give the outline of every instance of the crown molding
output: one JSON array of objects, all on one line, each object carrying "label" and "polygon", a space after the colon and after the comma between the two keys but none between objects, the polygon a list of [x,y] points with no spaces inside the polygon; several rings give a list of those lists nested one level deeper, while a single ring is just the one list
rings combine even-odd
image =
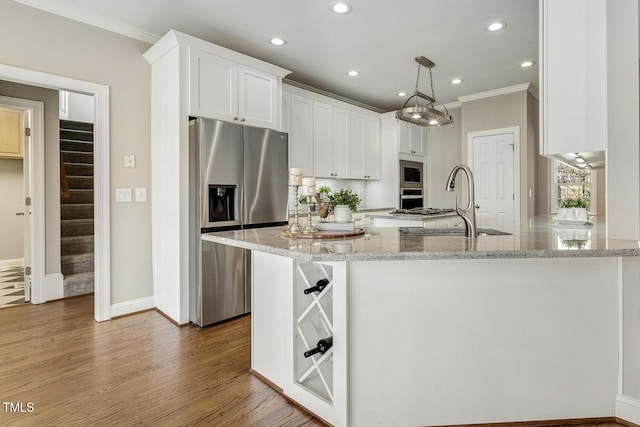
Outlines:
[{"label": "crown molding", "polygon": [[293,87],[295,87],[340,101],[362,108],[373,111],[377,113],[383,113],[386,111],[376,107],[330,92],[310,86],[306,84],[297,82],[293,80],[287,78],[283,78],[283,83]]},{"label": "crown molding", "polygon": [[523,83],[525,84],[516,85],[484,92],[458,97],[458,100],[462,103],[492,97],[529,90],[531,83]]},{"label": "crown molding", "polygon": [[120,23],[95,14],[62,4],[54,0],[12,0],[18,3],[54,14],[77,21],[138,40],[152,44],[156,43],[161,37],[132,26]]}]

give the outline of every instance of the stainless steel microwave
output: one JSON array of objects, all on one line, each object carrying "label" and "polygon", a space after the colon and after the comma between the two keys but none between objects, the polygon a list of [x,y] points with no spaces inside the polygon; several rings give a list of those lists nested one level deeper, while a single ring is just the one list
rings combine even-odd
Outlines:
[{"label": "stainless steel microwave", "polygon": [[423,163],[410,161],[400,160],[400,188],[423,188]]}]

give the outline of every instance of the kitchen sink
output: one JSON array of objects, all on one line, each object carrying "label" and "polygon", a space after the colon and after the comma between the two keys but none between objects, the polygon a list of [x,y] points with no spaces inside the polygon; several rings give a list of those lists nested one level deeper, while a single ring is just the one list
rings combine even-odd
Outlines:
[{"label": "kitchen sink", "polygon": [[[404,234],[436,236],[465,236],[465,230],[463,227],[453,228],[428,228],[412,227],[410,228],[399,228],[400,232]],[[483,228],[478,228],[477,231],[478,236],[491,236],[512,235],[509,233],[493,229]]]}]

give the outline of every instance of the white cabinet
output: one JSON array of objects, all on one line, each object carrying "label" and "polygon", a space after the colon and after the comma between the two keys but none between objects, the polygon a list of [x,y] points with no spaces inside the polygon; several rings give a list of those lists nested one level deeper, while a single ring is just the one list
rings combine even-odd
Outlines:
[{"label": "white cabinet", "polygon": [[301,168],[305,176],[314,176],[314,150],[313,101],[309,99],[295,94],[291,94],[291,113],[289,125],[290,167]]},{"label": "white cabinet", "polygon": [[324,103],[318,101],[314,101],[313,118],[313,142],[314,164],[314,173],[317,177],[340,178],[349,178],[349,115],[347,110]]},{"label": "white cabinet", "polygon": [[242,123],[253,126],[278,129],[278,80],[277,76],[270,74],[219,56],[191,47],[190,52],[190,82],[190,115]]},{"label": "white cabinet", "polygon": [[571,0],[555,1],[543,0],[540,27],[542,37],[541,56],[541,135],[540,154],[549,155],[567,153],[604,151],[606,149],[607,131],[607,2],[603,0]]},{"label": "white cabinet", "polygon": [[399,152],[416,156],[424,156],[424,150],[426,134],[425,128],[411,123],[398,120],[398,140]]},{"label": "white cabinet", "polygon": [[284,130],[289,132],[290,150],[290,166],[303,169],[304,175],[337,179],[380,179],[381,146],[380,141],[380,115],[370,111],[299,88],[286,86],[283,98],[283,108],[290,110],[283,119],[283,123],[288,123]]},{"label": "white cabinet", "polygon": [[378,117],[367,116],[361,113],[352,111],[349,118],[350,138],[349,142],[350,152],[350,177],[356,179],[380,179],[380,126]]}]

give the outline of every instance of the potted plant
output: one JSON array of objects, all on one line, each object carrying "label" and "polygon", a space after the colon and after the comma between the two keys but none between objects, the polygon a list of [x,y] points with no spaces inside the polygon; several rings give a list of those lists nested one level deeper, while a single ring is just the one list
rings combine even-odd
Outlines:
[{"label": "potted plant", "polygon": [[357,207],[361,200],[359,196],[350,188],[342,189],[329,195],[329,210],[334,212],[335,220],[337,222],[350,222],[352,218],[352,213],[357,211]]},{"label": "potted plant", "polygon": [[561,219],[567,219],[581,221],[586,221],[588,218],[587,206],[587,202],[580,198],[570,198],[562,201],[561,206],[558,213]]}]

